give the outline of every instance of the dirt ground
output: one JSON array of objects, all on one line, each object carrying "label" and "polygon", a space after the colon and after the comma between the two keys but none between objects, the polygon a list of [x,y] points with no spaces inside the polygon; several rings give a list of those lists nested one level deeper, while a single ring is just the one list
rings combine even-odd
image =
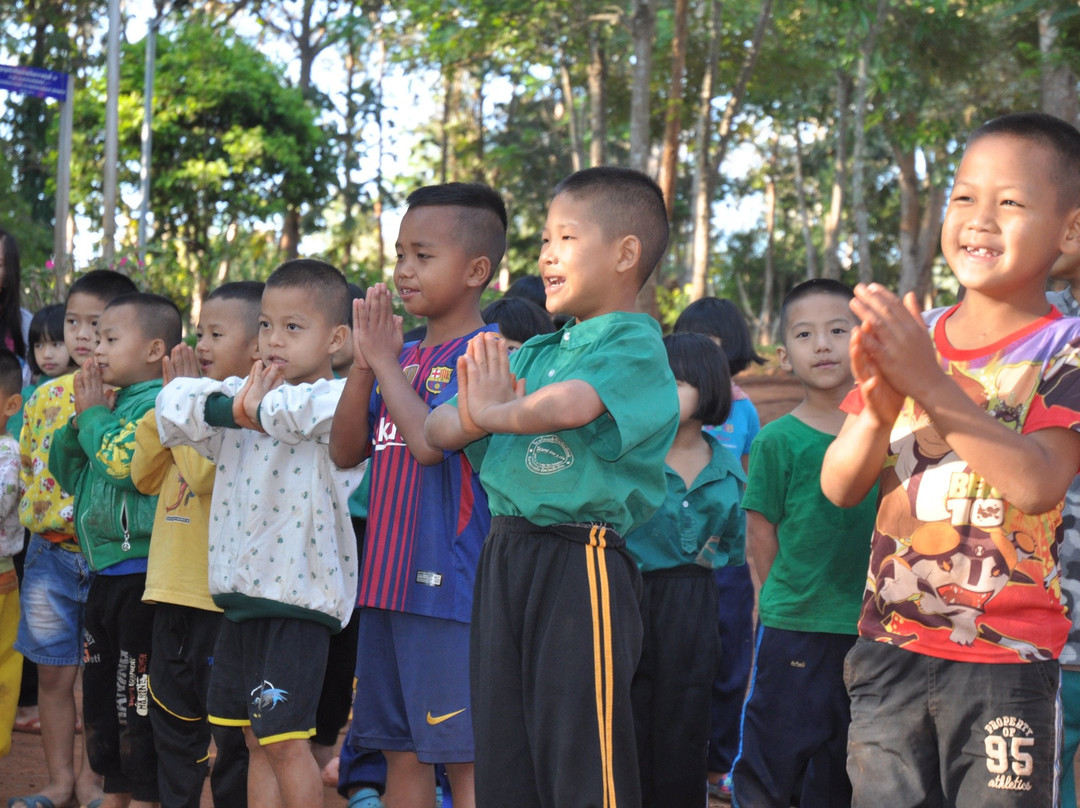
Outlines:
[{"label": "dirt ground", "polygon": [[[42,755],[39,736],[22,733],[14,733],[11,755],[0,761],[0,806],[6,806],[7,799],[13,796],[31,794],[46,782],[47,775]],[[801,400],[802,395],[799,383],[789,375],[775,371],[741,376],[736,381],[749,396],[757,408],[763,425],[788,412]],[[324,793],[324,808],[341,808],[346,802],[332,789],[327,788]],[[206,808],[213,806],[208,787],[204,791],[202,805]],[[81,735],[77,742],[81,743]]]}]

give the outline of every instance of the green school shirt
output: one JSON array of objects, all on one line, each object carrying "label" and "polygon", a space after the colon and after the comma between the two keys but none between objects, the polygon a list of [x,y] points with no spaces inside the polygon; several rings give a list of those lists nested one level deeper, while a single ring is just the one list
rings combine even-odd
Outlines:
[{"label": "green school shirt", "polygon": [[745,563],[745,532],[743,512],[739,505],[745,481],[745,475],[735,455],[709,434],[702,432],[712,452],[712,457],[688,488],[680,474],[665,464],[667,491],[664,502],[651,519],[626,536],[626,549],[643,573],[695,564],[710,569],[726,566],[737,566]]},{"label": "green school shirt", "polygon": [[584,427],[540,435],[496,434],[468,446],[465,451],[487,492],[492,516],[518,516],[540,526],[564,523],[606,523],[623,536],[634,526],[645,522],[663,502],[666,491],[664,460],[677,429],[679,408],[676,387],[656,321],[644,314],[616,312],[577,323],[572,321],[556,333],[536,336],[511,355],[510,370],[526,382],[527,394],[549,384],[571,380],[584,380],[598,393],[607,411]]},{"label": "green school shirt", "polygon": [[742,504],[744,510],[755,511],[777,527],[779,550],[759,597],[759,617],[762,624],[774,628],[796,631],[856,634],[866,580],[871,538],[876,513],[877,485],[860,504],[847,510],[831,504],[821,491],[820,476],[824,455],[834,436],[815,429],[789,414],[765,426],[751,445],[747,488]]}]

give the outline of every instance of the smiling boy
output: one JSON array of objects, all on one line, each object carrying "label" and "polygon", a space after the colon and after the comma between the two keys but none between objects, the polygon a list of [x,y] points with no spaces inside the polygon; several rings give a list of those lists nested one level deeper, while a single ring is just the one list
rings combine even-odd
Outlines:
[{"label": "smiling boy", "polygon": [[157,803],[156,759],[148,711],[149,697],[147,686],[153,622],[153,607],[142,602],[150,537],[158,498],[138,493],[130,477],[136,427],[143,414],[152,408],[161,385],[162,359],[182,339],[180,314],[172,302],[158,295],[135,293],[114,298],[104,309],[96,326],[101,338],[92,356],[74,376],[75,416],[55,436],[50,453],[49,470],[64,489],[74,492],[75,523],[81,546],[91,568],[97,572],[87,598],[84,632],[83,705],[87,752],[92,769],[104,776],[105,808]]},{"label": "smiling boy", "polygon": [[478,807],[533,806],[640,805],[641,798],[629,687],[641,651],[640,575],[624,548],[623,534],[652,515],[666,496],[664,460],[678,426],[678,396],[656,321],[636,311],[636,295],[667,249],[668,225],[661,191],[645,174],[620,167],[598,167],[573,174],[556,187],[543,232],[539,266],[546,290],[548,311],[575,317],[561,331],[528,339],[510,358],[505,343],[489,333],[474,338],[458,363],[459,397],[434,411],[424,427],[429,443],[448,449],[464,448],[479,471],[494,515],[477,574],[470,658]]},{"label": "smiling boy", "polygon": [[998,118],[973,131],[955,178],[942,231],[942,253],[967,294],[957,306],[919,314],[913,295],[902,302],[877,284],[857,288],[853,308],[863,323],[852,339],[852,366],[860,389],[844,403],[850,413],[822,468],[822,489],[839,506],[859,501],[880,477],[881,492],[857,642],[847,658],[847,687],[853,703],[848,762],[856,806],[914,805],[1045,806],[1056,804],[1058,657],[1069,629],[1060,598],[1058,562],[1062,499],[1080,464],[1080,324],[1049,306],[1044,295],[1048,273],[1060,255],[1080,252],[1080,132],[1048,114],[1026,113]]}]

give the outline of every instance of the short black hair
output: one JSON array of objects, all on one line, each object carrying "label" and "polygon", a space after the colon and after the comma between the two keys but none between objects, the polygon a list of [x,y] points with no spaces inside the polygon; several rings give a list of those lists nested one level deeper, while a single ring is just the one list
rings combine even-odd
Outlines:
[{"label": "short black hair", "polygon": [[718,338],[728,362],[730,374],[734,376],[746,369],[752,363],[763,364],[766,360],[756,353],[745,318],[735,303],[727,298],[705,297],[690,303],[678,316],[673,327],[673,333],[686,332],[695,332]]},{"label": "short black hair", "polygon": [[553,197],[565,194],[589,205],[591,213],[609,241],[627,235],[635,235],[641,243],[639,281],[642,286],[660,262],[668,245],[669,226],[663,194],[656,182],[640,171],[618,166],[598,166],[574,172],[556,185]]},{"label": "short black hair", "polygon": [[359,299],[364,299],[366,296],[366,290],[356,283],[348,282],[347,285],[350,300],[348,310],[348,325],[350,329],[354,326],[353,319],[353,310],[352,303]]},{"label": "short black hair", "polygon": [[250,338],[258,334],[258,324],[261,299],[265,284],[260,281],[246,280],[225,283],[213,290],[206,298],[205,303],[216,300],[237,302],[243,305],[247,316],[246,323],[247,327],[246,332]]},{"label": "short black hair", "polygon": [[797,285],[789,291],[782,301],[780,313],[780,330],[781,342],[786,344],[788,311],[791,305],[806,297],[817,294],[833,295],[848,301],[855,297],[851,287],[837,280],[822,278],[818,278],[805,281]]},{"label": "short black hair", "polygon": [[20,361],[16,354],[6,348],[0,348],[0,393],[7,397],[20,393],[23,387],[23,373]]},{"label": "short black hair", "polygon": [[1056,156],[1056,165],[1051,167],[1049,173],[1057,187],[1059,202],[1059,209],[1064,210],[1080,205],[1080,133],[1075,126],[1058,117],[1040,112],[1022,112],[1004,115],[991,120],[976,129],[969,135],[967,146],[969,147],[983,137],[994,135],[1010,136],[1047,146]]},{"label": "short black hair", "polygon": [[118,296],[139,292],[136,284],[128,277],[116,271],[104,269],[90,271],[76,278],[68,291],[68,299],[75,294],[84,294],[98,299],[106,304]]},{"label": "short black hair", "polygon": [[150,340],[159,339],[163,341],[166,354],[182,341],[183,331],[181,315],[176,305],[168,298],[157,294],[137,292],[115,297],[105,305],[105,311],[127,305],[135,310],[135,318],[142,335]]},{"label": "short black hair", "polygon": [[546,293],[543,280],[539,275],[525,275],[513,281],[504,294],[505,298],[518,297],[527,299],[546,311]]},{"label": "short black hair", "polygon": [[316,296],[319,309],[325,311],[332,325],[345,325],[350,321],[351,301],[345,276],[333,265],[316,259],[305,258],[286,261],[277,268],[266,281],[265,288],[301,288]]},{"label": "short black hair", "polygon": [[681,332],[668,335],[663,339],[671,369],[676,380],[687,383],[697,389],[699,396],[698,407],[692,416],[707,425],[722,425],[729,416],[732,403],[732,383],[727,360],[722,349],[706,335],[693,332]]},{"label": "short black hair", "polygon": [[64,341],[64,324],[65,306],[61,304],[50,304],[42,308],[33,315],[29,326],[28,339],[29,343],[28,360],[31,371],[35,376],[43,372],[35,357],[34,347],[39,343]]},{"label": "short black hair", "polygon": [[539,334],[553,333],[555,328],[548,313],[531,301],[524,297],[508,297],[504,296],[486,306],[480,314],[486,324],[497,323],[501,335],[508,339],[523,343],[530,338]]},{"label": "short black hair", "polygon": [[427,207],[455,207],[459,226],[459,235],[471,255],[485,255],[489,260],[492,267],[484,286],[490,282],[505,252],[508,221],[506,206],[500,194],[489,186],[482,183],[451,182],[442,184],[424,186],[413,191],[406,199],[407,209]]}]

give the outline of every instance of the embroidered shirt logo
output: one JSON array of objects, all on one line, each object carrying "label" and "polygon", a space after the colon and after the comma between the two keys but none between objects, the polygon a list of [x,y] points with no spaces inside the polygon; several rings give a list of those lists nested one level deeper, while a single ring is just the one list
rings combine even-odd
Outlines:
[{"label": "embroidered shirt logo", "polygon": [[544,475],[557,473],[566,469],[574,464],[574,456],[570,448],[565,442],[555,435],[544,435],[536,438],[530,443],[526,455],[526,466],[531,472]]},{"label": "embroidered shirt logo", "polygon": [[465,708],[453,712],[438,716],[432,716],[431,711],[427,711],[426,720],[428,724],[434,726],[444,722],[456,716],[465,712]]},{"label": "embroidered shirt logo", "polygon": [[425,384],[426,389],[431,393],[437,395],[442,392],[450,381],[452,376],[452,368],[448,366],[434,366],[431,370]]}]

